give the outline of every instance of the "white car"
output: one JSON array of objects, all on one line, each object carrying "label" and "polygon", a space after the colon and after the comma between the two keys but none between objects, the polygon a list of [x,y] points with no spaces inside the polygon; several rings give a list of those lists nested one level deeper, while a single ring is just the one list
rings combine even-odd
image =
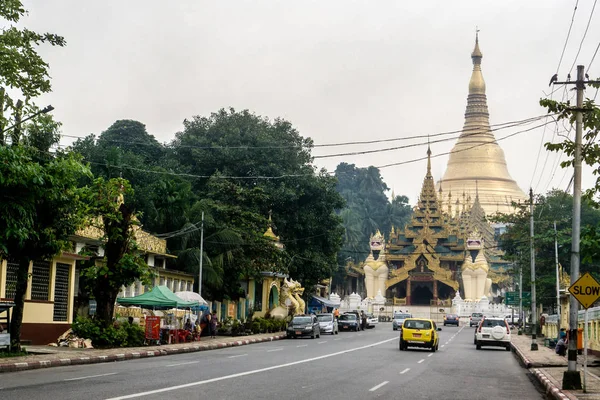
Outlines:
[{"label": "white car", "polygon": [[377,317],[372,314],[367,314],[367,328],[374,328],[378,323],[378,317]]},{"label": "white car", "polygon": [[480,323],[476,329],[475,340],[477,350],[481,350],[481,346],[496,346],[505,347],[506,351],[511,351],[511,333],[510,328],[506,320],[503,318],[492,317],[488,318],[486,316]]}]

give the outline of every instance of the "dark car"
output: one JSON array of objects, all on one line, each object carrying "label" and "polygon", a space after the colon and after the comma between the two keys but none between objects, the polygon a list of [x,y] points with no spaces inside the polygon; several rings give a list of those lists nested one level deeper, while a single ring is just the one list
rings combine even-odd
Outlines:
[{"label": "dark car", "polygon": [[341,331],[345,330],[350,331],[360,331],[360,323],[358,317],[353,313],[345,313],[339,316],[338,323],[338,329]]},{"label": "dark car", "polygon": [[459,316],[455,314],[447,314],[444,316],[444,320],[443,324],[444,326],[449,325],[454,325],[459,326]]},{"label": "dark car", "polygon": [[345,314],[351,314],[355,315],[358,322],[359,328],[359,330],[362,329],[362,323],[361,314],[357,311],[349,311],[344,313]]},{"label": "dark car", "polygon": [[287,337],[292,338],[300,337],[305,336],[310,336],[313,340],[316,336],[316,338],[320,338],[320,325],[318,321],[316,316],[312,315],[299,315],[293,317],[287,328]]}]

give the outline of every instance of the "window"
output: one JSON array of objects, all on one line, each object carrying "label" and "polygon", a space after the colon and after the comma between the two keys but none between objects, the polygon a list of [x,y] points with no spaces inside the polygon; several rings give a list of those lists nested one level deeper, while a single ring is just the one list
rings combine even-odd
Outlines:
[{"label": "window", "polygon": [[47,261],[34,261],[32,266],[31,295],[31,300],[45,301],[49,301],[50,275],[50,271],[51,263]]},{"label": "window", "polygon": [[5,295],[7,299],[14,299],[16,290],[17,277],[18,267],[18,263],[11,261],[7,261],[7,268],[5,288]]},{"label": "window", "polygon": [[54,285],[54,300],[53,321],[68,321],[68,310],[69,288],[69,276],[70,264],[56,263],[56,275]]},{"label": "window", "polygon": [[175,292],[179,291],[180,287],[179,286],[179,281],[180,280],[176,279],[175,278],[173,288],[173,292]]},{"label": "window", "polygon": [[506,323],[505,322],[504,320],[496,319],[484,319],[482,323],[482,327],[489,327],[502,326],[504,327]]},{"label": "window", "polygon": [[404,328],[415,329],[421,329],[421,330],[425,329],[427,330],[432,328],[431,323],[428,321],[409,320],[404,322]]}]

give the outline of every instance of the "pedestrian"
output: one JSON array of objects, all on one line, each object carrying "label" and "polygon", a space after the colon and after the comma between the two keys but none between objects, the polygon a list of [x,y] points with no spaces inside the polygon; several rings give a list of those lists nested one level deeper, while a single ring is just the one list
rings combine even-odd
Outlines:
[{"label": "pedestrian", "polygon": [[556,345],[555,350],[556,353],[562,356],[566,355],[567,344],[566,333],[567,332],[561,331],[559,335],[559,339]]},{"label": "pedestrian", "polygon": [[184,330],[186,330],[190,332],[191,332],[193,327],[191,322],[190,318],[188,318],[184,326]]},{"label": "pedestrian", "polygon": [[210,319],[210,326],[211,338],[216,338],[217,324],[217,317],[216,312],[213,312],[213,313]]},{"label": "pedestrian", "polygon": [[340,309],[336,308],[334,310],[334,316],[337,321],[339,318],[339,310]]},{"label": "pedestrian", "polygon": [[366,328],[367,322],[367,318],[365,313],[363,312],[365,311],[361,311],[361,329],[364,331]]}]

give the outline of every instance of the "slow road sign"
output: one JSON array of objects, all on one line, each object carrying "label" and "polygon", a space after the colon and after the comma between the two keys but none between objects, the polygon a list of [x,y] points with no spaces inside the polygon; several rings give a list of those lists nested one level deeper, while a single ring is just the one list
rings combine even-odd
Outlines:
[{"label": "slow road sign", "polygon": [[585,309],[589,308],[595,302],[600,298],[600,284],[588,273],[583,274],[568,290],[578,301]]}]

